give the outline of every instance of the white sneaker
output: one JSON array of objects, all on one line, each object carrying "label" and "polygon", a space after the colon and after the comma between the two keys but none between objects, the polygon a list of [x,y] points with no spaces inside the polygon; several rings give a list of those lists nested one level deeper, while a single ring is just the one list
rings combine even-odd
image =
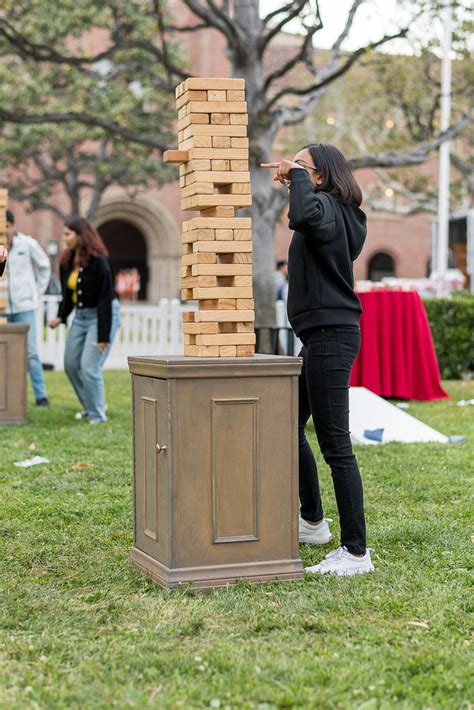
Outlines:
[{"label": "white sneaker", "polygon": [[86,411],[80,411],[75,414],[74,417],[75,420],[79,420],[88,419],[88,415]]},{"label": "white sneaker", "polygon": [[321,563],[310,567],[305,568],[305,572],[311,574],[332,574],[338,576],[352,576],[366,573],[374,571],[374,566],[371,560],[370,552],[368,549],[363,557],[357,557],[349,553],[346,547],[341,547],[328,553]]},{"label": "white sneaker", "polygon": [[326,544],[333,538],[329,528],[328,522],[332,522],[333,519],[325,518],[317,525],[312,525],[300,517],[299,520],[299,543]]}]

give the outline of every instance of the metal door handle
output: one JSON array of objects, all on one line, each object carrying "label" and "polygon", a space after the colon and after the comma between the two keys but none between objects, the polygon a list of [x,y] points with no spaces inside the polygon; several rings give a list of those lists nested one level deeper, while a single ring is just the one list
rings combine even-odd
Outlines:
[{"label": "metal door handle", "polygon": [[158,442],[156,445],[156,447],[158,454],[162,452],[166,452],[167,450],[167,446],[165,445],[161,446]]}]

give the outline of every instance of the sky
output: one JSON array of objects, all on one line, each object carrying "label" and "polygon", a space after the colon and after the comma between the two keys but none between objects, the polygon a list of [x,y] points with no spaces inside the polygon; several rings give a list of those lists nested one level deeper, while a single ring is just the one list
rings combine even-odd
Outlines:
[{"label": "sky", "polygon": [[[352,50],[378,39],[387,34],[395,33],[402,24],[407,15],[400,0],[366,0],[357,12],[351,32],[343,47],[347,50]],[[352,0],[320,0],[320,7],[324,28],[316,34],[314,44],[316,48],[329,48],[343,29]],[[398,40],[383,50],[404,53],[413,53],[408,43],[402,40]],[[260,0],[261,14],[265,14],[284,4],[283,0]],[[419,23],[416,28],[418,36],[434,29],[441,39],[442,30],[441,22],[437,28],[427,28]],[[295,21],[291,26],[291,31],[297,32],[300,28],[299,22]]]}]

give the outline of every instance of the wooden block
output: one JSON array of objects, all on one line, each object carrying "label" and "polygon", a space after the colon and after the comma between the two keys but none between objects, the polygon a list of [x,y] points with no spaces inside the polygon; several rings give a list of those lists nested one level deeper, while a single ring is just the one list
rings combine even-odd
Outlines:
[{"label": "wooden block", "polygon": [[183,334],[217,334],[219,331],[219,326],[217,322],[213,322],[209,321],[210,322],[184,323],[183,326]]},{"label": "wooden block", "polygon": [[195,321],[195,313],[197,312],[191,311],[187,312],[183,312],[182,315],[182,319],[183,323],[194,323]]},{"label": "wooden block", "polygon": [[[206,100],[210,102],[221,102],[228,101],[227,92],[224,88],[220,90],[208,90],[205,99],[199,99],[202,100]],[[243,99],[245,101],[245,95]]]},{"label": "wooden block", "polygon": [[221,287],[207,288],[200,287],[196,288],[193,288],[193,299],[203,299],[207,300],[214,299],[223,299],[227,298],[234,299],[252,299],[253,289],[246,287]]},{"label": "wooden block", "polygon": [[203,135],[209,136],[214,136],[245,137],[247,134],[247,127],[244,125],[234,125],[226,124],[220,125],[216,124],[208,125],[194,124],[194,123],[182,130],[183,138],[184,140],[194,136]]},{"label": "wooden block", "polygon": [[190,265],[182,265],[181,270],[181,278],[193,276]]},{"label": "wooden block", "polygon": [[245,80],[240,78],[209,78],[193,77],[185,80],[183,83],[185,90],[217,90],[221,89],[226,90],[239,90],[243,91],[245,88]]},{"label": "wooden block", "polygon": [[198,101],[200,102],[208,100],[208,92],[204,90],[188,90],[190,91],[185,91],[177,98],[176,103],[176,108],[179,109],[186,104],[191,101]]},{"label": "wooden block", "polygon": [[208,274],[212,274],[218,276],[239,276],[243,275],[251,278],[252,272],[252,265],[248,264],[204,264],[195,264],[191,265],[191,275],[196,276]]},{"label": "wooden block", "polygon": [[[215,240],[217,241],[197,241],[192,244],[194,253],[205,252],[212,252],[217,254],[221,253],[238,252],[253,252],[253,245],[251,241],[247,242],[236,242],[232,241],[228,242]],[[251,263],[249,262],[239,262],[242,263]]]},{"label": "wooden block", "polygon": [[211,167],[211,160],[193,160],[179,167],[181,177],[195,171],[201,171],[205,172],[210,171]]},{"label": "wooden block", "polygon": [[[228,229],[251,229],[251,217],[236,217],[223,220],[216,218],[208,218],[194,217],[183,223],[182,228],[183,232],[192,231],[195,229],[219,229],[223,228]],[[242,251],[247,251],[247,249],[242,249]]]},{"label": "wooden block", "polygon": [[236,325],[237,333],[253,333],[254,331],[254,322],[250,321],[252,322],[237,322]]},{"label": "wooden block", "polygon": [[[188,139],[179,143],[179,150],[189,150],[195,148],[199,148],[212,147],[212,136],[196,136]],[[229,140],[230,143],[230,137]]]},{"label": "wooden block", "polygon": [[179,121],[185,118],[189,113],[188,105],[185,105],[180,108],[177,113],[178,115],[178,121]]},{"label": "wooden block", "polygon": [[182,243],[182,254],[185,255],[192,255],[193,253],[193,247],[191,243]]},{"label": "wooden block", "polygon": [[177,163],[179,164],[188,162],[189,158],[189,152],[186,150],[168,150],[163,153],[163,161],[166,163]]},{"label": "wooden block", "polygon": [[185,346],[190,345],[196,345],[196,338],[195,334],[191,335],[192,334],[183,333],[183,341]]},{"label": "wooden block", "polygon": [[196,345],[206,345],[208,346],[213,345],[251,345],[256,343],[256,337],[254,333],[229,333],[227,334],[205,334],[196,336]]},{"label": "wooden block", "polygon": [[239,101],[245,101],[245,91],[241,90],[227,90],[227,100],[231,102]]},{"label": "wooden block", "polygon": [[193,124],[210,124],[210,117],[208,113],[201,114],[190,114],[181,119],[177,120],[177,130],[183,130]]},{"label": "wooden block", "polygon": [[201,210],[219,206],[240,207],[250,206],[252,203],[252,195],[223,195],[214,193],[212,194],[196,194],[186,198],[182,199],[182,209]]},{"label": "wooden block", "polygon": [[233,255],[235,264],[236,263],[241,263],[245,264],[252,263],[253,259],[252,254],[244,253],[239,248],[239,253],[236,253]]},{"label": "wooden block", "polygon": [[217,258],[216,254],[212,253],[200,253],[196,254],[192,253],[193,254],[182,255],[182,264],[187,265],[204,264],[211,265],[217,263]]},{"label": "wooden block", "polygon": [[193,300],[193,290],[191,289],[181,289],[181,299],[184,300]]},{"label": "wooden block", "polygon": [[226,124],[230,124],[230,118],[228,113],[212,113],[210,116],[210,123],[212,124],[221,125]]},{"label": "wooden block", "polygon": [[226,159],[237,160],[241,159],[246,161],[248,158],[248,150],[240,148],[193,148],[189,150],[189,155],[190,159],[212,159],[221,160]]},{"label": "wooden block", "polygon": [[247,160],[231,160],[231,171],[241,172],[244,171],[246,172],[249,171],[249,161]]},{"label": "wooden block", "polygon": [[[211,138],[212,142],[212,148],[231,148],[231,140],[236,140],[238,139],[232,139],[228,136],[215,136]],[[205,135],[204,138],[209,138]],[[234,146],[237,147],[242,147],[240,146]],[[239,139],[240,141],[244,139]],[[201,135],[200,138],[203,138]]]},{"label": "wooden block", "polygon": [[242,298],[237,300],[237,310],[254,310],[255,305],[254,300],[253,298]]},{"label": "wooden block", "polygon": [[182,187],[186,186],[186,176],[182,176],[179,178],[180,186]]},{"label": "wooden block", "polygon": [[219,194],[251,194],[251,186],[250,182],[240,182],[236,183],[231,183],[218,186]]},{"label": "wooden block", "polygon": [[195,182],[181,189],[181,197],[184,198],[194,195],[199,194],[214,194],[214,189],[211,183],[199,183]]},{"label": "wooden block", "polygon": [[244,148],[248,149],[249,147],[249,139],[246,137],[231,137],[230,139],[231,143],[231,147],[236,148]]},{"label": "wooden block", "polygon": [[[190,182],[198,181],[199,182],[211,182],[215,184],[223,184],[246,183],[250,184],[250,175],[248,171],[244,172],[233,172],[230,175],[228,172],[208,171],[197,171],[190,174],[189,177]],[[212,165],[217,161],[211,161]]]},{"label": "wooden block", "polygon": [[202,210],[201,208],[200,212],[201,216],[206,217],[221,217],[230,218],[235,216],[235,208],[227,206],[216,206],[218,207],[209,208]]},{"label": "wooden block", "polygon": [[215,230],[215,235],[217,240],[225,241],[229,241],[233,240],[234,236],[234,230],[230,229],[218,229],[220,230]]},{"label": "wooden block", "polygon": [[203,114],[207,113],[211,114],[225,114],[234,115],[247,114],[247,104],[245,101],[239,102],[230,102],[225,100],[223,101],[219,101],[191,102],[186,105],[189,114]]},{"label": "wooden block", "polygon": [[247,322],[255,320],[255,314],[253,310],[235,310],[235,308],[227,310],[222,309],[216,310],[204,310],[203,305],[206,301],[200,301],[200,310],[194,313],[198,322],[212,321],[219,322]]},{"label": "wooden block", "polygon": [[[230,173],[230,160],[211,160],[211,170],[214,171],[229,171]],[[230,180],[230,176],[227,178]]]},{"label": "wooden block", "polygon": [[235,112],[235,113],[230,114],[230,124],[233,125],[248,125],[248,114],[246,113],[239,113]]},{"label": "wooden block", "polygon": [[236,287],[243,287],[252,286],[252,275],[235,275],[233,278],[233,285]]},{"label": "wooden block", "polygon": [[229,346],[220,346],[219,349],[219,356],[222,357],[236,357],[237,353],[237,346],[227,345]]},{"label": "wooden block", "polygon": [[178,84],[175,90],[175,96],[177,100],[182,94],[185,90],[184,86],[184,82],[180,82],[182,83]]},{"label": "wooden block", "polygon": [[234,230],[234,240],[239,241],[245,241],[252,240],[252,230],[250,229],[241,230],[243,229],[236,229],[238,230]]},{"label": "wooden block", "polygon": [[199,307],[206,311],[216,313],[220,311],[235,311],[236,305],[236,299],[230,299],[221,298],[217,299],[200,299]]},{"label": "wooden block", "polygon": [[185,355],[191,357],[219,357],[219,346],[209,346],[185,345],[184,352]]},{"label": "wooden block", "polygon": [[197,241],[210,241],[215,240],[215,230],[211,229],[196,229],[189,232],[183,232],[182,237],[182,243],[191,243]]},{"label": "wooden block", "polygon": [[[186,276],[181,279],[181,284],[182,288],[186,289],[193,288],[209,288],[218,286],[217,280],[217,276],[207,275],[202,276]],[[239,278],[245,278],[244,276]]]},{"label": "wooden block", "polygon": [[253,357],[255,354],[255,346],[251,345],[240,345],[238,346],[237,347],[237,357]]}]

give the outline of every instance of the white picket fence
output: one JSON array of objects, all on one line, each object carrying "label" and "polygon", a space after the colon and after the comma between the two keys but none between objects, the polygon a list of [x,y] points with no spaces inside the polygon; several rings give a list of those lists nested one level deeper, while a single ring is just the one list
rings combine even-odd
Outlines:
[{"label": "white picket fence", "polygon": [[[121,304],[121,326],[116,335],[109,355],[105,367],[111,369],[128,369],[127,358],[130,356],[143,356],[178,355],[183,354],[182,319],[182,311],[197,310],[197,304],[192,302],[182,303],[177,299],[163,299],[157,304]],[[52,366],[57,370],[63,370],[64,349],[67,331],[63,324],[53,331],[46,326],[48,319],[56,317],[58,304],[60,300],[60,296],[45,296],[37,312],[37,325],[39,356],[44,364]],[[277,326],[282,329],[288,327],[285,301],[277,301],[276,306],[276,318]],[[281,354],[286,352],[287,343],[286,334],[283,330],[278,334]],[[298,342],[295,338],[294,352],[297,353]]]},{"label": "white picket fence", "polygon": [[[183,304],[177,299],[163,299],[157,304],[148,305],[138,304],[121,304],[121,326],[116,335],[109,355],[105,367],[111,369],[124,369],[128,367],[127,360],[128,356],[167,355],[178,355],[183,353],[182,322],[181,315],[183,311],[195,310],[197,306],[190,303]],[[37,325],[39,353],[41,361],[45,364],[51,365],[58,370],[62,370],[66,335],[66,327],[62,325],[55,330],[46,327],[48,319],[56,317],[60,296],[45,296],[41,305],[37,312]]]}]

